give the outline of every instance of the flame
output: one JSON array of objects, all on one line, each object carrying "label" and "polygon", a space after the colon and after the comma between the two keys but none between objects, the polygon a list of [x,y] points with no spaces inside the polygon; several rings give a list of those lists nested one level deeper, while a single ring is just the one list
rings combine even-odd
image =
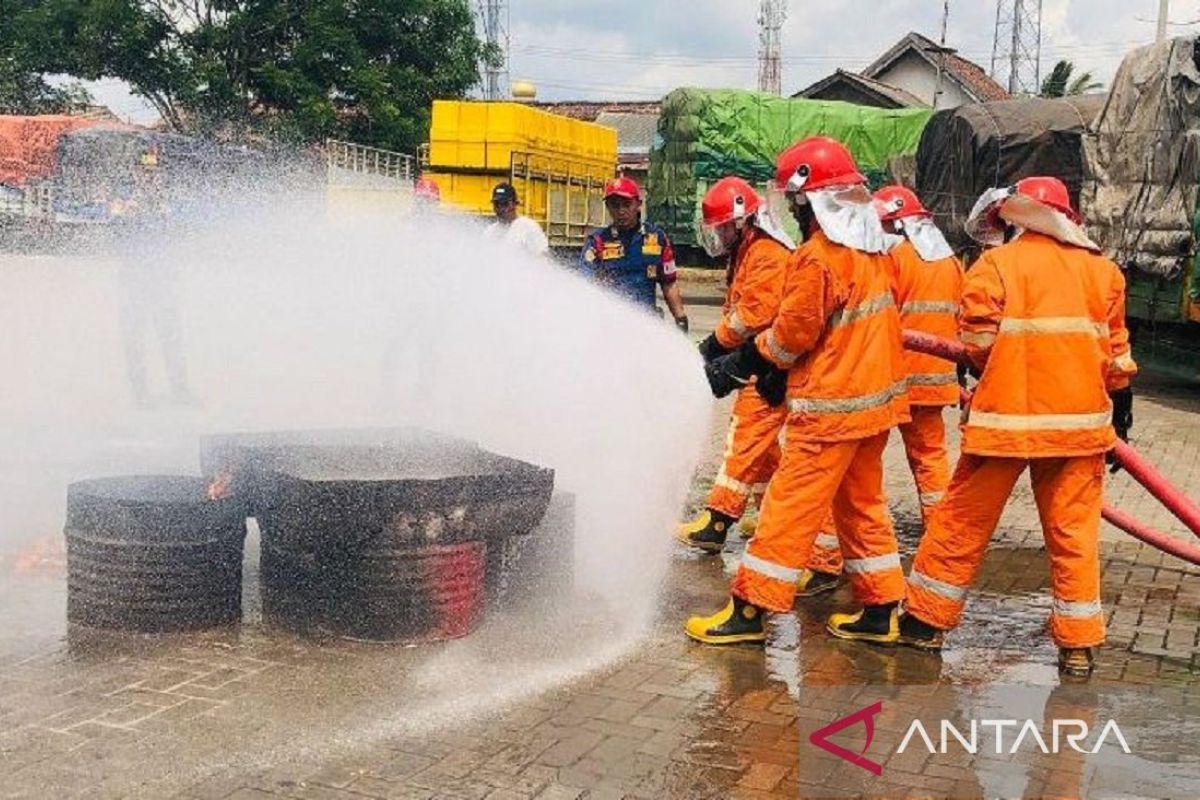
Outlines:
[{"label": "flame", "polygon": [[48,535],[35,540],[12,556],[7,565],[9,573],[13,575],[59,575],[65,573],[66,563],[65,543],[61,536]]},{"label": "flame", "polygon": [[206,491],[207,497],[210,501],[217,501],[225,499],[231,496],[232,492],[233,474],[229,471],[223,471],[216,476],[208,486]]}]

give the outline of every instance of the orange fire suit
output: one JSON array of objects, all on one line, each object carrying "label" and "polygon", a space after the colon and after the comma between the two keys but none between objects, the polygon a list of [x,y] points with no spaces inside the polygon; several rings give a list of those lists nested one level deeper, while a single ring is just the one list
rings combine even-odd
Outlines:
[{"label": "orange fire suit", "polygon": [[960,312],[960,338],[983,373],[963,425],[963,454],[946,494],[921,542],[909,579],[907,608],[916,618],[943,630],[958,624],[968,589],[982,561],[989,540],[1017,478],[1028,466],[1051,565],[1052,593],[1051,634],[1060,647],[1091,647],[1103,642],[1105,626],[1100,604],[1099,527],[1102,500],[1103,454],[1115,444],[1108,390],[1126,387],[1136,368],[1130,354],[1125,318],[1125,282],[1116,265],[1101,256],[1028,231],[1014,241],[985,253],[967,276]]},{"label": "orange fire suit", "polygon": [[791,609],[797,581],[831,507],[839,535],[851,584],[861,603],[872,605],[898,601],[905,592],[898,550],[883,490],[882,454],[890,428],[910,420],[898,316],[890,281],[890,256],[869,254],[834,243],[819,230],[796,250],[789,265],[782,303],[774,323],[756,342],[760,353],[777,367],[788,369],[788,418],[783,431],[781,463],[768,486],[756,535],[748,545],[732,586],[733,594],[759,607],[779,613]]},{"label": "orange fire suit", "polygon": [[[943,407],[958,405],[959,391],[955,366],[944,359],[905,350],[904,362],[912,408],[912,421],[900,426],[908,461],[916,483],[923,520],[928,521],[928,511],[942,499],[950,480],[950,460],[946,449]],[[896,291],[902,328],[954,339],[957,332],[956,320],[963,282],[963,271],[957,259],[950,257],[933,262],[924,261],[910,242],[906,240],[891,253],[896,266]]]},{"label": "orange fire suit", "polygon": [[[779,461],[778,437],[786,416],[785,407],[771,408],[759,395],[753,385],[740,390],[735,400],[723,462],[707,502],[707,507],[736,519],[741,517],[751,495],[762,495]],[[734,257],[733,277],[722,316],[715,331],[716,338],[723,347],[734,349],[770,325],[778,311],[790,253],[787,248],[752,225],[747,230]]]},{"label": "orange fire suit", "polygon": [[[942,408],[958,404],[959,390],[955,366],[943,359],[906,350],[903,355],[912,420],[899,426],[909,464],[916,483],[923,520],[927,520],[929,510],[942,499],[950,480],[950,459],[947,450]],[[925,262],[907,239],[892,251],[896,300],[899,305],[901,327],[947,338],[955,338],[957,334],[956,318],[962,289],[963,275],[960,263],[953,257],[931,262]],[[831,518],[816,539],[808,569],[836,574],[842,571],[842,558]]]}]

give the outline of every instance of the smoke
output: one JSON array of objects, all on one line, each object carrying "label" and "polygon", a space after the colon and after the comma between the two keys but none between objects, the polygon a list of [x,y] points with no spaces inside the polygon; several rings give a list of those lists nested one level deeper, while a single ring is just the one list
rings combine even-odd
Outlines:
[{"label": "smoke", "polygon": [[[576,494],[576,596],[544,599],[543,612],[499,620],[496,632],[444,647],[414,674],[429,720],[438,719],[437,698],[451,699],[455,660],[472,666],[473,712],[608,663],[635,642],[649,620],[668,559],[670,527],[677,519],[706,434],[711,408],[693,345],[662,320],[617,301],[559,265],[483,241],[477,225],[454,216],[334,215],[318,198],[257,195],[258,201],[200,227],[175,218],[168,228],[134,223],[116,229],[112,245],[68,256],[0,256],[0,376],[0,508],[0,556],[62,529],[66,485],[73,480],[116,474],[198,473],[198,439],[211,434],[295,429],[419,426],[470,439],[491,450],[555,469],[557,490]],[[36,624],[15,627],[62,635],[61,604]]]}]

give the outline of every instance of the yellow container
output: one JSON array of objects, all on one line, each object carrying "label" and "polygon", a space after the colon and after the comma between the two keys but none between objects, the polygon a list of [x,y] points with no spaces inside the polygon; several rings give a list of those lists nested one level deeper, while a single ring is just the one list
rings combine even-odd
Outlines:
[{"label": "yellow container", "polygon": [[439,100],[433,103],[430,139],[430,167],[455,170],[481,168],[492,170],[507,169],[513,152],[526,152],[615,163],[617,146],[616,131],[610,128],[557,115],[519,103]]},{"label": "yellow container", "polygon": [[501,181],[513,182],[522,204],[521,213],[538,221],[546,231],[552,245],[561,247],[578,246],[591,229],[605,224],[602,191],[604,182],[615,174],[617,162],[617,134],[613,129],[549,113],[523,104],[464,101],[434,101],[429,150],[429,169],[426,176],[437,182],[445,205],[473,214],[491,216],[491,191]]}]

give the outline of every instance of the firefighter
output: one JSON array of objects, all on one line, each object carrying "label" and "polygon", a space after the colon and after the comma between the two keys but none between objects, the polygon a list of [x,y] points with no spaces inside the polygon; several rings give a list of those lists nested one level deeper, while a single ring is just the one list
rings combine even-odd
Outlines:
[{"label": "firefighter", "polygon": [[963,421],[962,454],[945,497],[922,539],[910,575],[900,643],[930,650],[941,649],[944,632],[958,625],[966,596],[1014,483],[1028,468],[1049,556],[1053,599],[1049,630],[1059,649],[1059,670],[1070,675],[1089,676],[1093,667],[1093,649],[1105,640],[1105,626],[1100,601],[1099,531],[1105,454],[1131,425],[1132,395],[1128,385],[1137,368],[1131,357],[1124,316],[1125,282],[1118,268],[1086,237],[1063,182],[1038,176],[983,195],[968,223],[969,234],[989,246],[967,275],[959,315],[959,336],[981,376]]},{"label": "firefighter", "polygon": [[[956,320],[963,282],[963,270],[947,241],[912,190],[899,186],[888,186],[875,193],[876,207],[886,231],[902,237],[892,254],[896,267],[896,293],[902,328],[953,339],[957,331]],[[923,524],[928,524],[930,510],[942,499],[950,480],[950,461],[947,449],[943,410],[959,403],[958,375],[954,365],[937,357],[906,351],[904,356],[912,420],[899,428],[917,489]]]},{"label": "firefighter", "polygon": [[662,295],[677,326],[686,333],[689,328],[677,275],[673,248],[664,230],[659,226],[643,221],[641,215],[641,193],[638,184],[626,176],[607,181],[604,188],[604,201],[611,220],[610,226],[592,232],[585,243],[581,255],[581,268],[584,274],[630,301],[651,309],[655,308],[657,287],[661,287]]},{"label": "firefighter", "polygon": [[712,616],[688,619],[685,632],[694,639],[711,644],[765,641],[764,614],[790,612],[797,592],[797,582],[831,506],[840,538],[849,580],[864,609],[855,614],[832,614],[826,629],[839,638],[894,644],[899,635],[896,608],[905,590],[898,549],[883,489],[883,451],[891,428],[909,420],[899,321],[891,286],[891,239],[884,232],[861,173],[847,148],[835,139],[814,137],[798,142],[778,156],[776,177],[807,240],[793,254],[779,311],[771,327],[729,355],[713,361],[706,369],[715,396],[727,395],[753,377],[766,378],[786,370],[788,416],[782,434],[782,460],[768,486],[757,530],[735,575],[728,604]]},{"label": "firefighter", "polygon": [[[706,363],[727,354],[770,325],[777,314],[789,259],[795,244],[772,222],[762,199],[749,183],[739,177],[726,177],[715,183],[702,200],[701,241],[707,252],[715,258],[730,257],[731,279],[723,312],[715,332],[699,345]],[[761,495],[779,460],[778,435],[787,414],[780,401],[772,408],[752,384],[737,392],[722,464],[704,510],[695,520],[680,527],[677,536],[683,543],[709,552],[721,552],[730,527],[743,515],[751,495]]]},{"label": "firefighter", "polygon": [[[875,193],[875,206],[886,231],[900,237],[891,253],[895,266],[895,291],[902,327],[946,338],[954,338],[957,332],[956,319],[963,280],[962,267],[929,212],[911,190],[901,186],[887,186]],[[912,421],[899,426],[907,457],[916,484],[923,523],[927,524],[930,511],[943,498],[951,473],[943,416],[944,408],[959,403],[958,374],[953,363],[907,350],[904,354]],[[803,595],[836,589],[843,562],[832,525],[818,537],[809,566],[802,577]]]}]

